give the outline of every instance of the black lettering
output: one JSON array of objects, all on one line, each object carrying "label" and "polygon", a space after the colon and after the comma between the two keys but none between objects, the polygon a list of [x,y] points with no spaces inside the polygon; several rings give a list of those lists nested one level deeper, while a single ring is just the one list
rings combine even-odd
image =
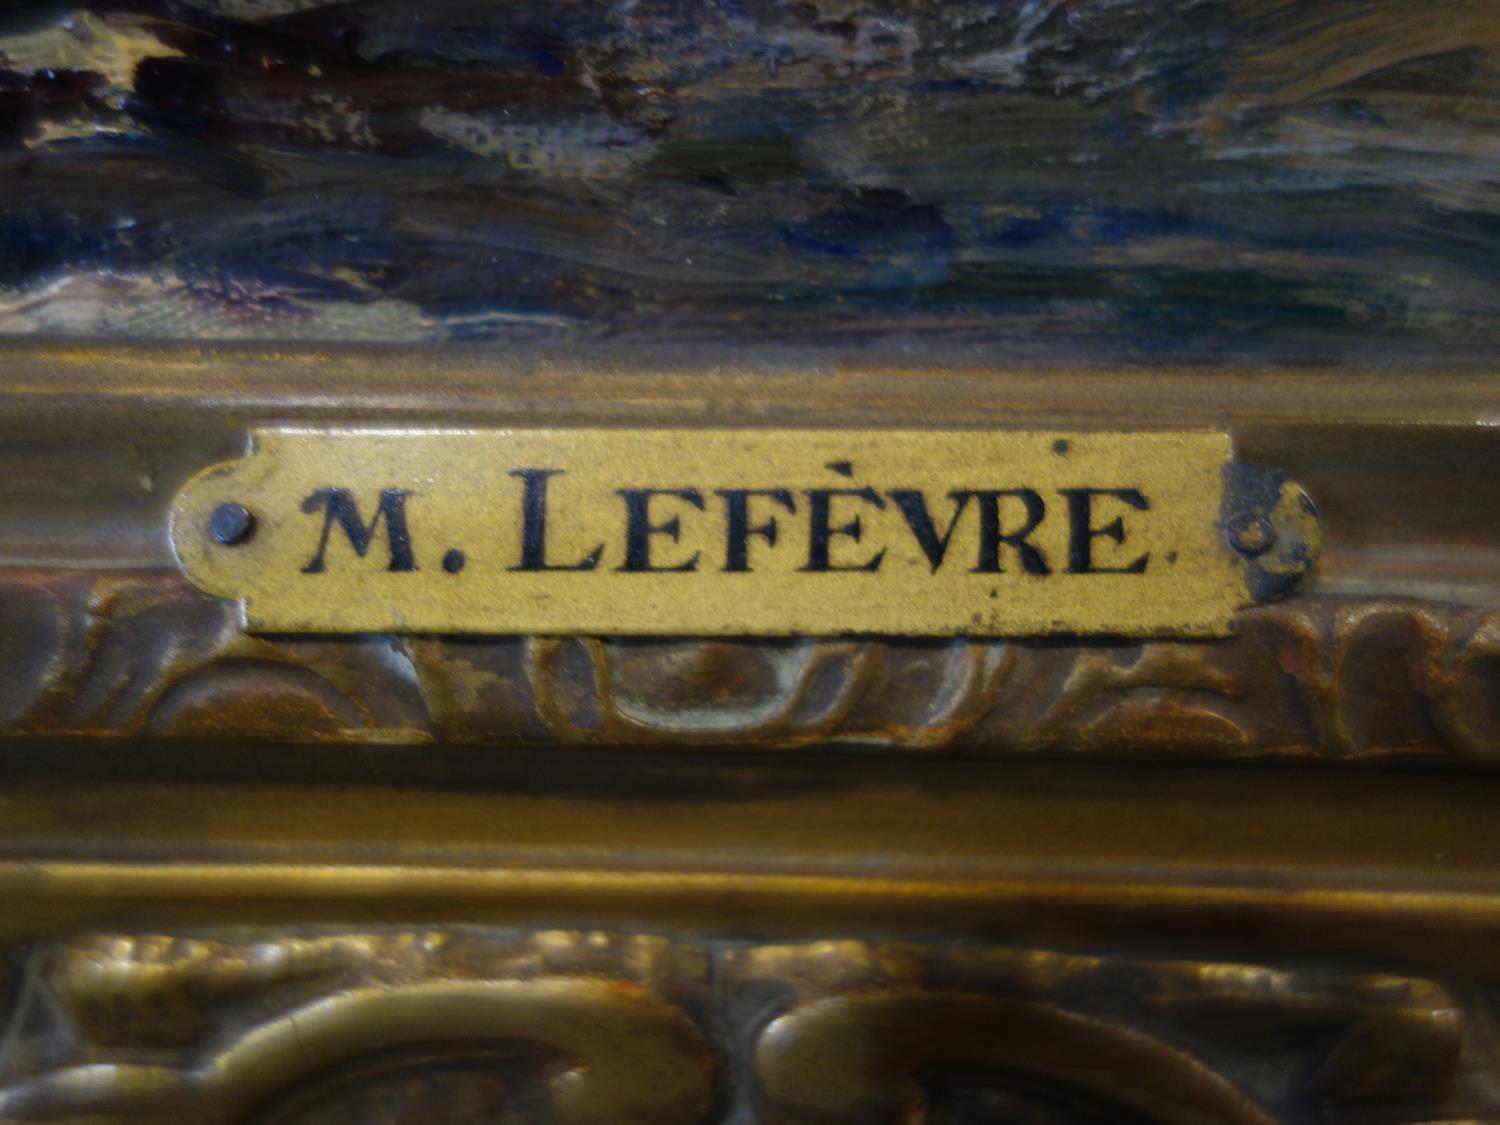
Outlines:
[{"label": "black lettering", "polygon": [[345,534],[359,558],[365,557],[381,521],[385,520],[389,559],[387,569],[394,572],[415,571],[416,567],[405,516],[404,501],[410,492],[399,489],[385,489],[380,492],[376,511],[368,526],[361,520],[355,500],[349,490],[331,487],[317,490],[302,500],[302,512],[312,514],[321,507],[325,513],[317,551],[302,569],[302,573],[322,573],[325,569],[325,556],[332,528],[336,521]]},{"label": "black lettering", "polygon": [[627,518],[625,562],[618,570],[626,572],[690,572],[695,570],[702,552],[695,552],[691,558],[682,563],[668,566],[654,566],[650,559],[651,537],[657,535],[669,536],[673,542],[680,542],[681,530],[680,520],[676,515],[659,524],[651,524],[649,508],[653,496],[673,496],[684,500],[700,510],[704,510],[704,501],[696,488],[681,489],[622,489],[616,491],[624,500]]},{"label": "black lettering", "polygon": [[1103,567],[1094,565],[1092,555],[1092,540],[1105,536],[1122,545],[1126,537],[1122,518],[1118,517],[1098,529],[1093,526],[1093,498],[1097,496],[1113,496],[1139,510],[1149,510],[1149,502],[1136,488],[1104,489],[1081,488],[1058,490],[1067,498],[1069,513],[1068,573],[1122,573],[1137,574],[1146,571],[1149,555],[1145,553],[1124,567]]},{"label": "black lettering", "polygon": [[939,537],[927,507],[923,493],[915,490],[894,490],[887,493],[901,512],[928,561],[932,572],[936,573],[946,557],[947,549],[960,518],[974,492],[954,490],[948,493],[948,497],[956,503],[945,533]]},{"label": "black lettering", "polygon": [[[1011,546],[1016,552],[1023,571],[1033,575],[1047,575],[1051,571],[1043,553],[1028,539],[1045,517],[1045,502],[1037,492],[1028,488],[1005,490],[976,490],[971,493],[980,503],[980,537],[977,563],[972,573],[1002,573],[1001,546]],[[1026,511],[1026,522],[1018,531],[1008,532],[1002,530],[1000,503],[1006,496],[1020,499]]]},{"label": "black lettering", "polygon": [[547,496],[547,483],[550,476],[562,474],[565,470],[553,469],[524,468],[510,470],[509,475],[521,478],[523,482],[521,560],[519,565],[511,567],[510,571],[586,571],[594,569],[598,564],[605,548],[601,543],[579,562],[571,565],[553,565],[546,562]]},{"label": "black lettering", "polygon": [[830,560],[830,541],[835,536],[846,536],[856,542],[860,541],[863,531],[859,515],[837,527],[831,526],[831,502],[836,497],[850,497],[858,499],[882,509],[886,507],[884,500],[870,487],[857,489],[809,489],[806,493],[808,499],[810,524],[808,563],[801,569],[806,572],[859,571],[873,572],[879,569],[887,550],[883,548],[864,563],[851,565],[833,565]]},{"label": "black lettering", "polygon": [[726,503],[726,560],[723,570],[727,572],[746,572],[750,571],[748,541],[751,536],[761,537],[770,546],[777,544],[778,524],[774,517],[754,526],[749,525],[749,498],[764,497],[778,503],[790,514],[796,514],[795,504],[789,489],[725,489],[716,492]]}]

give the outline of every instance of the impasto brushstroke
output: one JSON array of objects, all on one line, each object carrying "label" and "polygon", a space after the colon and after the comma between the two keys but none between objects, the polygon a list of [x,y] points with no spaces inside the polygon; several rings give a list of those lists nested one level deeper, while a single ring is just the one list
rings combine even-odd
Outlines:
[{"label": "impasto brushstroke", "polygon": [[143,0],[113,4],[6,4],[0,27],[0,333],[376,341],[726,341],[957,346],[1003,355],[1357,357],[1482,355],[1500,341],[1500,9],[1493,0],[358,0]]}]

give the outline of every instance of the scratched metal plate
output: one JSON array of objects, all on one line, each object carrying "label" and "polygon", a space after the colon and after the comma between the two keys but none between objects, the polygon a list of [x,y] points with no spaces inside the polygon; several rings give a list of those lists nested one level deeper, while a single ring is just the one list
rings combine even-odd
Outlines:
[{"label": "scratched metal plate", "polygon": [[[1254,576],[1268,567],[1299,576],[1316,551],[1310,505],[1274,484],[1252,497],[1232,470],[1229,436],[1214,432],[1098,433],[834,430],[384,430],[309,428],[256,430],[250,458],[205,469],[182,490],[172,513],[174,547],[191,580],[212,593],[243,599],[250,627],[271,632],[423,632],[762,635],[877,633],[948,636],[1075,633],[1223,635],[1235,611],[1264,593]],[[1226,517],[1227,504],[1260,504]]]}]

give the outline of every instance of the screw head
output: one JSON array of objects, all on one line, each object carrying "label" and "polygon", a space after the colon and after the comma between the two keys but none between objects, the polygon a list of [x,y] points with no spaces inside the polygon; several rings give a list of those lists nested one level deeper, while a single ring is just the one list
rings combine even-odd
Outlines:
[{"label": "screw head", "polygon": [[1275,529],[1268,518],[1256,512],[1240,512],[1226,524],[1226,537],[1232,549],[1247,558],[1254,558],[1264,554],[1274,546],[1277,538]]},{"label": "screw head", "polygon": [[212,512],[209,523],[210,534],[218,543],[228,546],[237,545],[250,539],[254,533],[256,522],[255,516],[242,504],[231,501],[219,505]]}]

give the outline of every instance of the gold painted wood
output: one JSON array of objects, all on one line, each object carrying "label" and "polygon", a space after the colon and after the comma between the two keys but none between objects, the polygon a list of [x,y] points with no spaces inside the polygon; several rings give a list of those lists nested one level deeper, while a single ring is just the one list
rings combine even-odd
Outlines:
[{"label": "gold painted wood", "polygon": [[233,603],[201,594],[174,572],[11,569],[0,575],[0,657],[19,671],[0,687],[0,742],[81,738],[137,754],[143,739],[187,744],[199,739],[325,747],[334,759],[350,744],[475,746],[503,760],[516,746],[773,750],[853,748],[906,755],[1066,756],[1162,753],[1205,760],[1299,758],[1349,765],[1387,759],[1491,763],[1500,758],[1500,611],[1397,596],[1303,596],[1236,615],[1236,635],[1221,641],[1054,640],[1048,641],[805,638],[779,642],[752,639],[392,636],[375,639],[246,634]]},{"label": "gold painted wood", "polygon": [[[857,366],[773,356],[489,353],[9,345],[0,346],[0,553],[0,648],[12,673],[0,685],[0,737],[109,739],[131,754],[141,739],[479,745],[503,756],[511,745],[775,749],[852,747],[925,753],[1052,754],[1161,752],[1204,758],[1295,756],[1338,762],[1407,757],[1488,761],[1500,752],[1495,615],[1500,608],[1500,476],[1487,470],[1500,454],[1500,383],[1480,372],[1300,371],[1166,368],[1110,371]],[[178,575],[167,531],[173,497],[205,465],[233,461],[256,426],[722,428],[725,418],[760,427],[891,429],[903,425],[1103,431],[1129,417],[1139,429],[1227,431],[1240,460],[1282,468],[1319,500],[1326,536],[1310,588],[1294,598],[1236,615],[1237,636],[1213,641],[1054,640],[1045,642],[806,637],[797,641],[382,635],[361,640],[246,634],[231,602],[196,593]]]},{"label": "gold painted wood", "polygon": [[[1216,817],[1214,839],[1190,843],[1233,787],[1221,771],[1130,770],[1099,778],[1086,820],[1065,812],[1087,793],[1060,776],[975,773],[924,784],[864,768],[787,775],[760,799],[751,776],[690,779],[675,770],[638,771],[631,797],[617,767],[577,772],[564,799],[418,788],[274,789],[248,782],[167,786],[11,785],[8,796],[34,813],[6,824],[7,847],[71,839],[72,861],[0,868],[0,890],[33,904],[8,940],[25,955],[0,1103],[0,1121],[360,1123],[375,1119],[481,1122],[526,1105],[523,1121],[886,1122],[894,1114],[1053,1112],[1071,1121],[1302,1121],[1333,1104],[1351,1116],[1401,1109],[1413,1120],[1483,1119],[1492,1112],[1495,898],[1483,888],[1493,866],[1465,821],[1487,818],[1492,786],[1408,779],[1400,789],[1281,771],[1240,814]],[[1383,888],[1330,884],[1326,860],[1362,849],[1387,869]],[[1329,812],[1296,837],[1267,842],[1256,824],[1312,802]],[[310,826],[322,840],[364,861],[345,865],[306,862]],[[563,907],[600,920],[592,929],[559,929],[545,921]],[[1473,878],[1440,880],[1431,857],[1448,853]],[[1403,842],[1384,829],[1404,814],[1429,826]],[[529,830],[541,842],[528,861],[512,844]],[[1050,869],[1023,857],[1061,843]],[[201,861],[168,854],[188,835]],[[1172,860],[1186,845],[1200,862],[1186,871]],[[851,939],[848,929],[913,937]],[[1284,856],[1308,865],[1288,878]]]},{"label": "gold painted wood", "polygon": [[[1500,749],[1500,474],[1500,383],[1484,372],[1076,371],[856,367],[766,359],[316,352],[5,345],[0,361],[0,952],[7,960],[0,1122],[227,1121],[256,1125],[508,1121],[791,1123],[1066,1121],[1453,1121],[1494,1119],[1500,868],[1492,841]],[[1233,635],[1218,638],[746,637],[248,633],[233,601],[196,590],[178,571],[167,528],[175,496],[204,466],[236,462],[252,430],[354,426],[411,429],[923,430],[1225,434],[1238,461],[1283,469],[1320,502],[1326,543],[1309,586],[1274,604],[1235,611]]]},{"label": "gold painted wood", "polygon": [[[1487,1112],[1498,1104],[1483,1082],[1490,1055],[1482,1009],[1473,993],[1419,976],[1123,955],[1080,955],[1039,948],[849,940],[779,944],[574,930],[335,930],[291,936],[102,931],[40,946],[35,967],[56,1017],[73,1020],[31,1078],[0,1093],[5,1121],[315,1125],[401,1121],[678,1125],[748,1119],[783,1125],[879,1125],[893,1120],[1159,1122],[1175,1125],[1268,1125],[1315,1105],[1352,1119],[1398,1109],[1416,1121]],[[34,1034],[18,1041],[24,1051],[43,1045]]]}]

